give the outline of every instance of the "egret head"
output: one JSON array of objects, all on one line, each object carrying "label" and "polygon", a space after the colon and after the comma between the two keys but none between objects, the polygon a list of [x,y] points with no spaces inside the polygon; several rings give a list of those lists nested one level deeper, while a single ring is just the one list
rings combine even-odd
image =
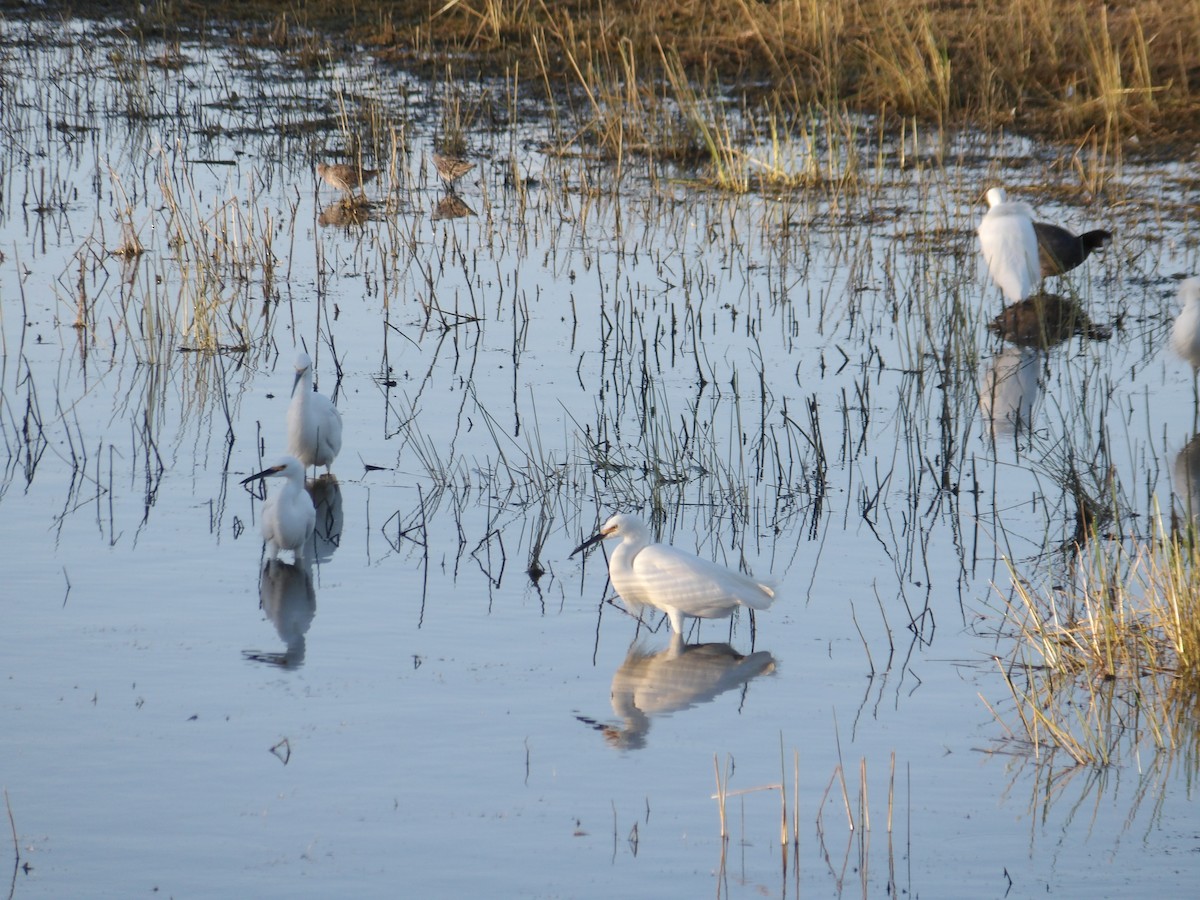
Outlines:
[{"label": "egret head", "polygon": [[989,189],[986,193],[986,197],[990,208],[997,206],[999,204],[1006,202],[1007,198],[1004,188],[994,187]]},{"label": "egret head", "polygon": [[293,384],[292,392],[294,395],[296,387],[303,379],[306,374],[311,372],[312,363],[311,359],[307,353],[302,350],[297,355],[294,366],[296,371]]},{"label": "egret head", "polygon": [[624,537],[632,535],[645,534],[646,530],[644,525],[637,517],[627,514],[616,514],[609,518],[594,535],[589,538],[576,548],[570,555],[572,557],[599,542],[611,537]]},{"label": "egret head", "polygon": [[274,465],[242,480],[243,485],[256,480],[277,476],[292,479],[298,478],[303,481],[305,470],[302,464],[294,456],[284,456]]},{"label": "egret head", "polygon": [[1177,297],[1180,308],[1183,308],[1200,301],[1200,276],[1195,276],[1182,281],[1179,286]]}]

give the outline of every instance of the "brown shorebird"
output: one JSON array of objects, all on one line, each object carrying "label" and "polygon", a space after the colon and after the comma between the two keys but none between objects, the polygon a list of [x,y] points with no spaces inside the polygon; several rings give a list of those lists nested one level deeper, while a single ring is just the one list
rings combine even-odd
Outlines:
[{"label": "brown shorebird", "polygon": [[1077,235],[1059,226],[1035,221],[1034,226],[1038,244],[1040,267],[1042,277],[1063,274],[1078,266],[1095,250],[1105,247],[1112,238],[1111,232],[1104,230],[1093,230]]},{"label": "brown shorebird", "polygon": [[459,157],[434,153],[432,157],[433,163],[438,174],[445,183],[448,189],[453,191],[456,182],[469,172],[475,168],[475,163]]},{"label": "brown shorebird", "polygon": [[344,164],[337,164],[327,165],[320,162],[316,167],[317,174],[330,186],[348,193],[352,192],[377,176],[380,170],[362,169]]}]

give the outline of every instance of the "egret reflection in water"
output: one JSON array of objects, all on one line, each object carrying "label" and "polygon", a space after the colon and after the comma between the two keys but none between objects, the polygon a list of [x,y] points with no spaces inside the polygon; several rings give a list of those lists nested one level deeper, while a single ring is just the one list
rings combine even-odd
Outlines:
[{"label": "egret reflection in water", "polygon": [[1195,434],[1176,455],[1172,472],[1175,492],[1181,502],[1184,513],[1193,524],[1200,525],[1200,434]]},{"label": "egret reflection in water", "polygon": [[315,615],[316,601],[315,590],[310,572],[305,566],[292,565],[273,559],[267,561],[261,570],[259,587],[260,607],[286,645],[285,652],[242,651],[245,658],[287,668],[298,668],[303,664],[306,652],[306,636]]},{"label": "egret reflection in water", "polygon": [[341,542],[344,520],[342,495],[340,486],[336,478],[328,475],[323,475],[308,482],[306,487],[315,507],[315,525],[313,534],[314,550],[314,558],[319,563],[329,562]]},{"label": "egret reflection in water", "polygon": [[993,437],[1028,431],[1032,424],[1033,406],[1039,394],[1039,372],[1042,354],[1032,348],[1006,344],[999,353],[986,363],[980,382],[979,394],[981,411]]},{"label": "egret reflection in water", "polygon": [[584,717],[578,718],[602,732],[609,743],[623,749],[638,749],[645,746],[652,716],[667,715],[714,700],[720,694],[746,685],[757,676],[775,671],[775,660],[769,652],[759,651],[743,656],[726,643],[685,644],[679,633],[673,633],[668,648],[653,652],[637,641],[631,646],[624,661],[614,675],[611,687],[611,702],[614,713],[622,719],[621,725],[606,725]]},{"label": "egret reflection in water", "polygon": [[1097,341],[1108,341],[1112,335],[1112,327],[1094,322],[1076,299],[1039,291],[1032,296],[1008,306],[988,324],[988,328],[1005,342],[1001,351],[986,364],[981,377],[979,390],[981,410],[993,436],[1027,430],[1032,426],[1033,406],[1040,392],[1039,369],[1044,353],[1076,336]]}]

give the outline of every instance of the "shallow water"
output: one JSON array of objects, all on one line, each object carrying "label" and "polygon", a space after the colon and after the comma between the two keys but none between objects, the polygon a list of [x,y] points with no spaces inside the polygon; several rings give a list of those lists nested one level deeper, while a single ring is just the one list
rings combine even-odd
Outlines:
[{"label": "shallow water", "polygon": [[[858,192],[728,197],[664,166],[615,175],[589,152],[547,153],[555,135],[525,97],[516,122],[469,134],[477,169],[460,184],[469,217],[434,217],[443,195],[429,161],[448,84],[429,85],[359,61],[306,75],[272,52],[181,44],[171,65],[154,64],[165,49],[92,30],[6,24],[0,218],[4,467],[0,499],[6,554],[0,757],[20,855],[11,893],[19,897],[166,895],[328,896],[347,892],[452,896],[824,895],[1089,896],[1174,889],[1197,878],[1191,753],[1166,754],[1125,738],[1113,767],[1087,769],[1008,737],[1018,720],[995,661],[1013,649],[999,633],[1010,557],[1024,570],[1058,576],[1075,509],[1056,474],[1069,459],[1087,473],[1114,471],[1135,513],[1170,508],[1175,456],[1193,436],[1191,373],[1165,350],[1177,276],[1199,270],[1177,169],[1126,164],[1109,188],[1127,201],[1099,211],[1037,206],[1077,229],[1107,222],[1119,240],[1063,282],[1099,322],[1119,322],[1110,342],[1070,341],[1028,362],[1015,405],[1033,431],[980,415],[981,373],[1012,360],[985,328],[1000,298],[982,277],[972,238],[983,184],[1000,179],[1016,189],[1067,176],[1049,149],[955,134],[919,147],[886,146]],[[681,652],[656,619],[640,624],[608,601],[603,556],[567,554],[616,508],[656,516],[663,540],[779,580],[782,600],[755,618],[701,623]],[[282,453],[292,360],[300,342],[314,355],[319,390],[335,397],[346,425],[311,579],[284,564],[262,570],[257,498],[237,483]],[[315,179],[314,163],[339,157],[352,131],[381,168],[366,221],[337,227],[338,194]],[[729,845],[722,853],[714,758],[734,792],[784,781],[799,847],[781,855],[778,789],[728,797]],[[500,86],[462,86],[467,103],[494,103]],[[146,251],[130,261],[112,254],[134,232]],[[79,72],[50,88],[47,72]]]}]

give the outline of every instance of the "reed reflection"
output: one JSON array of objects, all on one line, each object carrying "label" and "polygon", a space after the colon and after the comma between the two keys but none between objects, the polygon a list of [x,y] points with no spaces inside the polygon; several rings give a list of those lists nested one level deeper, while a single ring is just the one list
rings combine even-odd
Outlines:
[{"label": "reed reflection", "polygon": [[686,644],[676,632],[667,648],[653,652],[637,641],[631,646],[624,661],[614,675],[611,687],[611,702],[614,713],[622,719],[621,725],[604,724],[584,717],[579,718],[603,733],[607,742],[622,749],[638,749],[645,746],[652,717],[667,715],[709,702],[727,691],[747,685],[754,678],[775,671],[775,660],[769,652],[759,651],[743,656],[726,643]]}]

